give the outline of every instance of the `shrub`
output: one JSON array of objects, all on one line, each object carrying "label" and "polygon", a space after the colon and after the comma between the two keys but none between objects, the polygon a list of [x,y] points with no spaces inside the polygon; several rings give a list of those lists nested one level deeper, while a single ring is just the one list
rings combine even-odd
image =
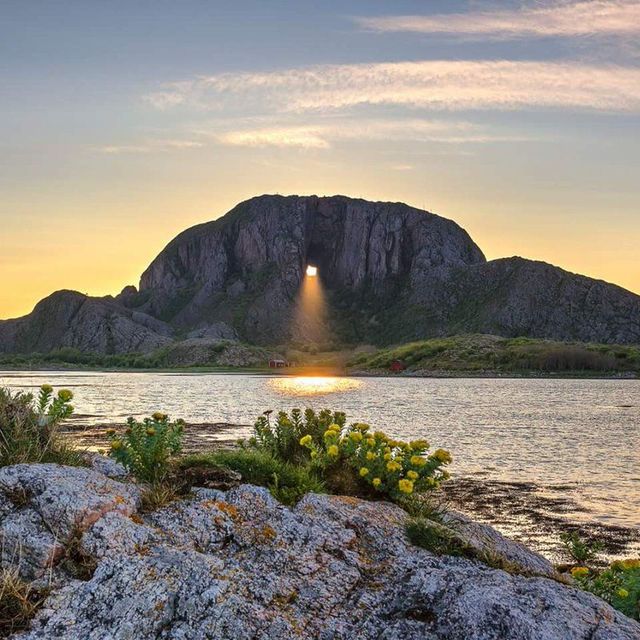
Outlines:
[{"label": "shrub", "polygon": [[296,463],[306,462],[310,457],[306,447],[300,443],[302,438],[309,436],[316,440],[321,440],[322,435],[333,423],[343,427],[346,421],[345,413],[333,412],[325,409],[317,413],[311,409],[307,409],[304,414],[298,409],[294,409],[290,415],[285,412],[279,412],[272,423],[271,416],[272,411],[267,411],[256,420],[254,427],[254,438],[249,442],[260,449],[265,450],[275,457],[287,462]]},{"label": "shrub", "polygon": [[299,442],[309,450],[311,459],[314,465],[329,473],[337,467],[344,466],[351,468],[361,480],[375,492],[397,500],[415,493],[421,493],[439,486],[440,481],[449,477],[443,467],[451,462],[451,455],[441,448],[428,456],[429,444],[425,439],[406,442],[392,439],[380,431],[371,432],[369,425],[362,423],[356,423],[345,429],[336,424],[330,426],[320,439],[307,434]]},{"label": "shrub", "polygon": [[372,432],[368,424],[356,423],[346,427],[345,413],[323,410],[317,414],[309,408],[303,414],[295,408],[290,414],[281,411],[273,424],[270,418],[270,412],[266,412],[255,423],[255,436],[249,441],[250,445],[282,461],[301,465],[308,464],[313,472],[335,491],[354,494],[363,493],[381,497],[388,497],[396,501],[437,487],[448,475],[443,467],[451,462],[451,455],[441,448],[428,456],[429,444],[425,439],[406,442],[392,439],[380,431]]},{"label": "shrub", "polygon": [[586,564],[596,560],[603,547],[602,543],[595,541],[589,541],[582,539],[576,531],[569,533],[564,533],[559,536],[561,540],[565,554],[575,563],[580,564]]},{"label": "shrub", "polygon": [[574,567],[571,572],[578,585],[585,590],[598,596],[629,617],[640,621],[640,559],[615,561],[607,569],[600,571],[584,567]]},{"label": "shrub", "polygon": [[19,393],[13,394],[5,389],[0,389],[0,466],[22,463],[51,462],[73,465],[83,465],[82,455],[63,440],[59,432],[59,425],[73,414],[71,402],[73,395],[71,391],[62,388],[56,396],[51,385],[42,385],[36,402],[32,394]]},{"label": "shrub", "polygon": [[110,438],[110,455],[125,466],[139,481],[152,484],[156,484],[163,481],[169,470],[170,458],[181,450],[182,439],[184,430],[184,421],[170,422],[167,414],[155,413],[152,417],[144,419],[141,423],[129,417],[126,430],[122,436],[116,434],[115,430],[111,429],[106,433]]},{"label": "shrub", "polygon": [[280,460],[267,451],[249,448],[243,448],[236,450],[225,450],[211,453],[188,456],[179,462],[180,468],[185,468],[203,466],[224,467],[237,471],[245,482],[269,488],[276,499],[285,504],[290,505],[297,503],[299,499],[309,492],[324,493],[325,489],[324,485],[312,472],[308,467],[296,465]]}]

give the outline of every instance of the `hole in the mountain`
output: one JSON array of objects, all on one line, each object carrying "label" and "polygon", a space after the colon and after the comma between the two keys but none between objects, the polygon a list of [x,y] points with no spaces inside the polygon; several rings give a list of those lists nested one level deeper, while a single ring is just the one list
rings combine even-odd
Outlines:
[{"label": "hole in the mountain", "polygon": [[306,270],[306,275],[312,277],[316,277],[318,272],[318,270],[316,266],[308,264]]}]

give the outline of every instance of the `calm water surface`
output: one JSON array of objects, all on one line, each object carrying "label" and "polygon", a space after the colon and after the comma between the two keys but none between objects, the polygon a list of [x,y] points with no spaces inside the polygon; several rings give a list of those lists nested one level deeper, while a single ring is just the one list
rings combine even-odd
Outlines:
[{"label": "calm water surface", "polygon": [[[311,379],[245,375],[142,373],[54,372],[0,372],[0,386],[32,391],[45,382],[74,390],[76,411],[87,424],[122,422],[132,413],[138,417],[160,410],[192,422],[228,422],[248,425],[267,407],[278,410],[296,407],[334,408],[346,411],[349,419],[365,421],[400,438],[428,437],[433,446],[450,449],[454,456],[453,473],[476,474],[489,479],[538,482],[554,493],[573,498],[591,512],[579,517],[640,528],[640,380],[615,380],[364,378]],[[249,426],[220,435],[225,438],[249,435]]]}]

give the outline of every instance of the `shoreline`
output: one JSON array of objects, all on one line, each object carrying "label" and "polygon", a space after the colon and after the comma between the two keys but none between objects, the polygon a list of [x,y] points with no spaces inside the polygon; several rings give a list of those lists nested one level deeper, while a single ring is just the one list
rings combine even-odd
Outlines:
[{"label": "shoreline", "polygon": [[502,371],[488,370],[484,371],[462,370],[432,370],[404,371],[396,373],[379,370],[341,369],[334,367],[322,367],[314,366],[280,369],[241,367],[179,367],[165,368],[97,367],[77,365],[71,366],[36,366],[27,368],[0,365],[0,372],[23,373],[56,372],[134,373],[147,374],[152,373],[175,374],[262,375],[276,377],[339,377],[362,378],[392,378],[469,379],[543,379],[572,380],[640,380],[640,374],[628,371],[610,372],[588,372],[576,371],[572,372],[514,371]]}]

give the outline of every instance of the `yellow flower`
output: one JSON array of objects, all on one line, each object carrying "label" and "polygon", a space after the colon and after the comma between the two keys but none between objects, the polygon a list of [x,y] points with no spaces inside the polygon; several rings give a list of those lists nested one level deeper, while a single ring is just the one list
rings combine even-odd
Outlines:
[{"label": "yellow flower", "polygon": [[70,402],[73,398],[73,392],[67,389],[63,389],[58,392],[58,398],[63,402]]},{"label": "yellow flower", "polygon": [[354,442],[358,443],[362,441],[363,437],[361,433],[356,431],[354,431],[349,434],[349,438]]},{"label": "yellow flower", "polygon": [[370,461],[374,460],[377,457],[375,453],[371,451],[368,451],[366,455],[366,459]]},{"label": "yellow flower", "polygon": [[420,475],[416,472],[412,470],[411,470],[407,472],[407,477],[412,480],[416,480],[419,476]]},{"label": "yellow flower", "polygon": [[154,428],[147,428],[146,430],[146,434],[151,437],[154,436],[155,436],[156,432]]},{"label": "yellow flower", "polygon": [[364,432],[368,431],[370,427],[368,424],[364,423],[358,423],[354,425],[356,427],[355,428],[364,433]]},{"label": "yellow flower", "polygon": [[324,434],[324,438],[325,440],[329,440],[337,436],[337,433],[333,430],[327,430]]},{"label": "yellow flower", "polygon": [[317,457],[318,453],[316,450],[312,450],[310,454],[311,459],[315,459]]},{"label": "yellow flower", "polygon": [[617,595],[622,598],[626,598],[629,596],[629,592],[625,589],[624,588],[620,588],[617,592]]},{"label": "yellow flower", "polygon": [[444,464],[449,464],[452,460],[451,454],[447,451],[443,449],[439,449],[434,452],[433,457],[440,462]]},{"label": "yellow flower", "polygon": [[167,415],[161,412],[156,412],[152,414],[153,421],[160,422],[167,420]]},{"label": "yellow flower", "polygon": [[411,494],[413,491],[414,485],[412,481],[407,479],[401,479],[398,483],[398,488],[402,493]]},{"label": "yellow flower", "polygon": [[381,480],[379,477],[375,477],[372,481],[372,485],[376,488],[380,486],[381,482]]},{"label": "yellow flower", "polygon": [[375,439],[381,441],[386,441],[387,437],[385,433],[381,431],[375,431],[374,434],[373,433]]},{"label": "yellow flower", "polygon": [[411,455],[410,461],[411,465],[419,467],[423,466],[427,463],[426,459],[420,456],[416,455],[412,456]]},{"label": "yellow flower", "polygon": [[339,455],[339,450],[337,445],[332,445],[328,447],[327,452],[329,456],[336,457]]},{"label": "yellow flower", "polygon": [[386,467],[388,471],[394,473],[392,472],[398,471],[402,469],[402,465],[395,461],[391,461],[387,463]]},{"label": "yellow flower", "polygon": [[123,444],[124,443],[120,440],[115,440],[111,442],[111,448],[114,450],[118,450],[122,448]]},{"label": "yellow flower", "polygon": [[385,461],[387,461],[391,460],[392,456],[391,453],[387,452],[389,453],[385,453],[383,457]]},{"label": "yellow flower", "polygon": [[308,434],[304,436],[300,439],[299,444],[304,447],[305,447],[309,446],[312,442],[312,436]]},{"label": "yellow flower", "polygon": [[373,447],[374,447],[376,443],[374,438],[368,438],[367,441],[366,440],[368,446]]},{"label": "yellow flower", "polygon": [[362,467],[359,472],[360,476],[363,477],[367,476],[369,473],[369,469],[365,467]]},{"label": "yellow flower", "polygon": [[328,430],[339,432],[341,431],[341,426],[335,423],[334,423],[330,425],[329,424]]},{"label": "yellow flower", "polygon": [[41,389],[44,393],[49,394],[53,392],[53,388],[52,386],[48,384],[45,384],[41,386]]},{"label": "yellow flower", "polygon": [[111,429],[113,428],[106,430],[106,435],[110,437],[115,435],[116,432],[115,429]]},{"label": "yellow flower", "polygon": [[579,578],[587,576],[590,570],[586,567],[574,567],[571,571],[571,575],[576,578]]},{"label": "yellow flower", "polygon": [[410,445],[411,449],[416,450],[421,450],[428,449],[429,445],[428,441],[424,440],[415,440],[410,443]]}]

